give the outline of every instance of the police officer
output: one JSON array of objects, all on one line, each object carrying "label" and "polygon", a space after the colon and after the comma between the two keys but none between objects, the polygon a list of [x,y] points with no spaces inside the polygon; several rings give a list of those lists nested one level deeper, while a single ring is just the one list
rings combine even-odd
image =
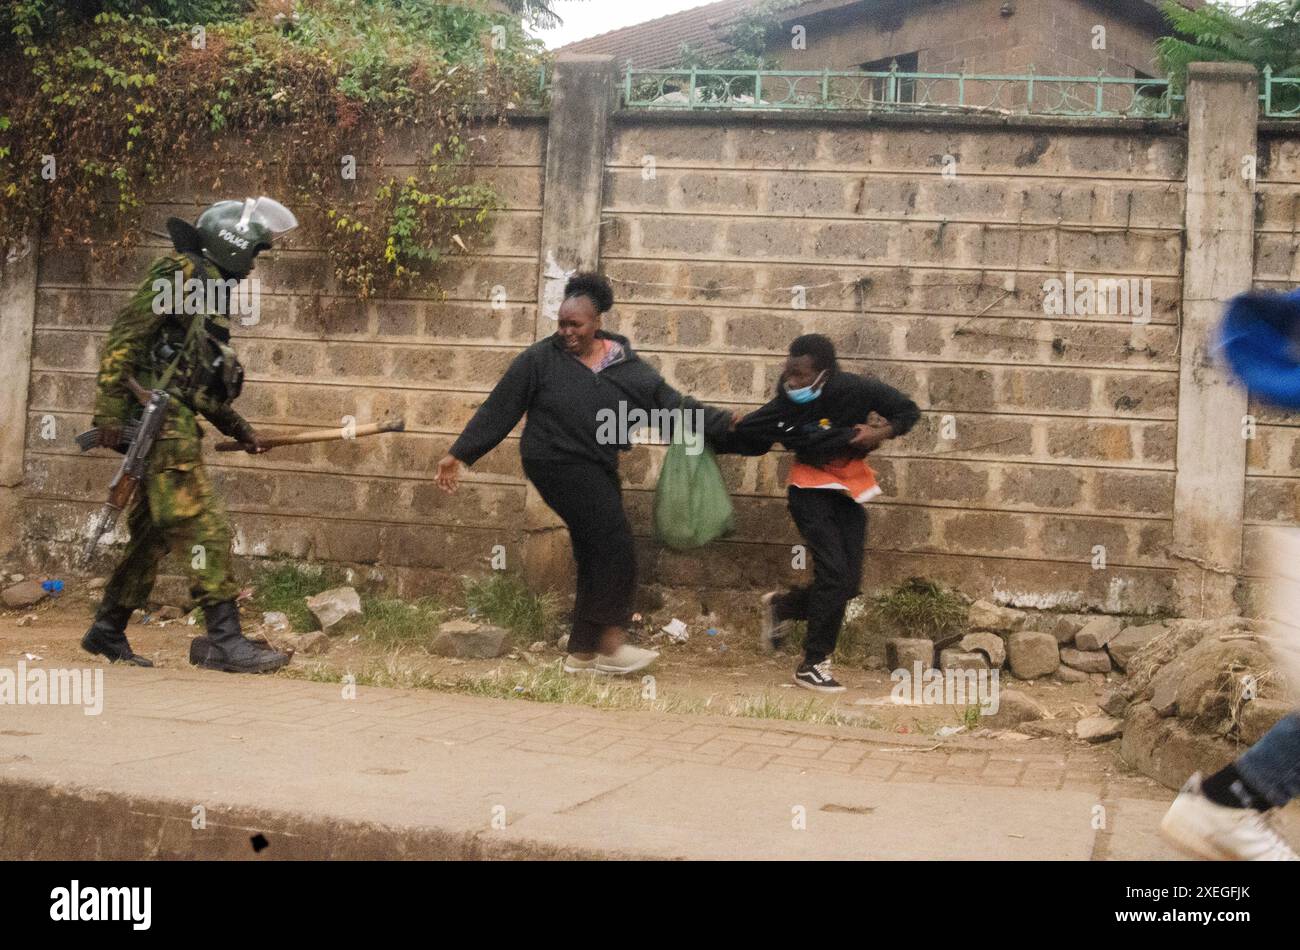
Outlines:
[{"label": "police officer", "polygon": [[202,464],[200,414],[251,453],[266,452],[252,426],[230,405],[242,387],[243,370],[229,345],[231,291],[252,271],[256,254],[271,247],[273,240],[298,225],[292,213],[271,198],[220,201],[204,211],[193,225],[174,217],[166,223],[176,251],[153,262],[141,288],[114,319],[101,360],[94,413],[100,447],[122,450],[122,429],[140,410],[126,383],[132,377],[145,389],[162,388],[173,398],[128,519],[131,541],[107,584],[95,620],[81,642],[84,650],[146,668],[153,663],[133,652],[124,631],[133,609],[144,607],[156,580],[158,563],[169,550],[178,550],[188,562],[192,596],[203,609],[208,635],[192,640],[190,662],[202,667],[233,672],[265,672],[284,666],[290,657],[244,638],[235,599],[238,590],[230,565],[231,532],[227,515]]}]

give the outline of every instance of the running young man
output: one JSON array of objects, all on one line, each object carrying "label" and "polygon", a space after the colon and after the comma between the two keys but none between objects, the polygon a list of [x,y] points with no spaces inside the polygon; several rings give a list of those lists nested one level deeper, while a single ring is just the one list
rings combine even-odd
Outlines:
[{"label": "running young man", "polygon": [[920,418],[917,405],[904,394],[878,380],[840,370],[831,339],[812,333],[793,340],[775,399],[738,422],[725,450],[745,455],[764,454],[777,442],[796,454],[788,482],[788,507],[813,559],[812,584],[762,596],[763,622],[759,645],[768,652],[780,644],[793,620],[807,620],[803,659],[793,675],[796,685],[819,692],[838,692],[844,689],[832,676],[830,658],[835,649],[848,602],[860,592],[867,527],[866,503],[881,492],[864,457],[884,442],[906,434]]}]

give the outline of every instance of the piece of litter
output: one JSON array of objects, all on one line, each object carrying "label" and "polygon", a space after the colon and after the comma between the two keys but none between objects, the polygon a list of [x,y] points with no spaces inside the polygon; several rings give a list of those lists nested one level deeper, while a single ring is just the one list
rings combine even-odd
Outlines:
[{"label": "piece of litter", "polygon": [[24,656],[25,660],[30,662],[43,660],[43,656],[38,655],[30,653],[25,653]]},{"label": "piece of litter", "polygon": [[353,636],[347,641],[350,643],[354,643],[359,641],[361,635],[357,634]]},{"label": "piece of litter", "polygon": [[715,628],[708,628],[705,635],[713,637],[718,635],[718,630]]},{"label": "piece of litter", "polygon": [[38,619],[36,614],[28,614],[18,619],[17,626],[22,627],[27,627],[34,623]]},{"label": "piece of litter", "polygon": [[936,730],[936,737],[944,738],[959,734],[966,731],[966,726],[946,726]]},{"label": "piece of litter", "polygon": [[1015,838],[1023,839],[1025,837],[1023,834],[1009,833],[1008,832],[1008,836]]},{"label": "piece of litter", "polygon": [[687,625],[681,619],[673,618],[670,622],[660,629],[674,642],[685,642],[689,636]]}]

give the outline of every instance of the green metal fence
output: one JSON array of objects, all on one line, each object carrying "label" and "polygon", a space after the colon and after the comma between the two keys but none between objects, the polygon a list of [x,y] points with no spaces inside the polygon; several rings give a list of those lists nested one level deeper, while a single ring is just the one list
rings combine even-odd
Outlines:
[{"label": "green metal fence", "polygon": [[995,114],[1038,114],[1062,116],[1168,118],[1181,111],[1182,97],[1171,90],[1169,80],[1105,76],[989,75],[908,72],[893,68],[888,71],[750,71],[698,69],[628,69],[624,75],[623,101],[627,107],[658,109],[853,110],[889,112],[965,112]]},{"label": "green metal fence", "polygon": [[1300,77],[1275,77],[1270,66],[1263,70],[1261,99],[1263,115],[1272,118],[1300,118]]}]

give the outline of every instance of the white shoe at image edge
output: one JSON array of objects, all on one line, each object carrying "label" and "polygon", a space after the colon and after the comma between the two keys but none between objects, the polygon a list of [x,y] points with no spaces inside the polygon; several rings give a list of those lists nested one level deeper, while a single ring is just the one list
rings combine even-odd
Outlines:
[{"label": "white shoe at image edge", "polygon": [[660,656],[657,652],[624,644],[611,654],[597,654],[593,662],[596,672],[614,675],[626,674],[638,671],[652,664]]},{"label": "white shoe at image edge", "polygon": [[1196,773],[1187,782],[1161,822],[1161,832],[1167,840],[1186,853],[1206,860],[1277,861],[1298,861],[1300,857],[1277,832],[1266,815],[1249,808],[1231,808],[1214,803],[1201,793],[1201,773]]}]

